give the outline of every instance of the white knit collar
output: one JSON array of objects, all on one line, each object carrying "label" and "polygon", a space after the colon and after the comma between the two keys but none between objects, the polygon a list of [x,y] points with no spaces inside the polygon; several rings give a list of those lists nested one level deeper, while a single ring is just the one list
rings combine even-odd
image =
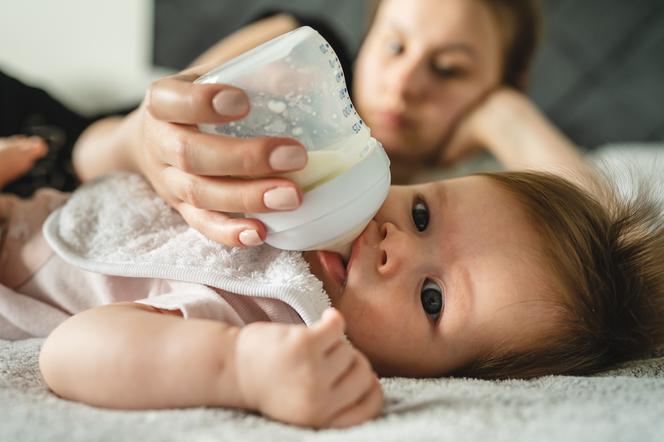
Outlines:
[{"label": "white knit collar", "polygon": [[305,323],[310,324],[318,320],[330,301],[320,281],[311,272],[301,253],[277,250],[266,245],[252,248],[233,248],[224,246],[208,239],[185,223],[183,219],[162,200],[140,176],[126,173],[118,173],[93,181],[78,189],[63,207],[49,216],[43,227],[45,238],[56,253],[71,264],[95,272],[122,276],[163,278],[204,284],[237,294],[278,299],[287,303],[297,311]]}]

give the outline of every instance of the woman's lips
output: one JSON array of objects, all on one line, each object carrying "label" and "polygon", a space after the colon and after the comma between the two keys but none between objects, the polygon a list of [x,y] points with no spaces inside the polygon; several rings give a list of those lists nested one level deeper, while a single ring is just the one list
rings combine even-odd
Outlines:
[{"label": "woman's lips", "polygon": [[409,122],[404,113],[400,112],[385,110],[374,111],[374,118],[376,123],[383,126],[391,128],[403,128],[408,126]]}]

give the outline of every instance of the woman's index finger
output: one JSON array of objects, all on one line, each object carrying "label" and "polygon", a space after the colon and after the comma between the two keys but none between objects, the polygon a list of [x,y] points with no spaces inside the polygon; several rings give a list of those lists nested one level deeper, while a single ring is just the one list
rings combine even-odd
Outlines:
[{"label": "woman's index finger", "polygon": [[243,118],[249,111],[249,101],[245,93],[240,89],[226,84],[204,84],[194,83],[195,75],[191,74],[179,74],[155,81],[150,87],[146,95],[147,107],[151,115],[159,120],[174,123],[192,125],[204,123],[225,123]]}]

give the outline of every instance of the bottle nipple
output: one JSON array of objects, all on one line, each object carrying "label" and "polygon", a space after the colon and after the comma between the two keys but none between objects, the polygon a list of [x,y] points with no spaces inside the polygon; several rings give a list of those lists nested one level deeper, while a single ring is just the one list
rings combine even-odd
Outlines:
[{"label": "bottle nipple", "polygon": [[370,220],[367,220],[359,224],[356,228],[352,229],[341,236],[335,239],[311,248],[311,250],[321,250],[339,253],[343,258],[345,262],[349,260],[354,240],[363,232]]}]

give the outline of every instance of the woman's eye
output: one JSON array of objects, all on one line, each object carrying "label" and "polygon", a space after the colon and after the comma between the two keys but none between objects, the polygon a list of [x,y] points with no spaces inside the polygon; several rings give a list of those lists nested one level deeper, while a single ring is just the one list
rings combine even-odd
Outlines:
[{"label": "woman's eye", "polygon": [[422,232],[427,228],[429,221],[429,210],[425,202],[421,200],[417,200],[413,206],[412,211],[412,217],[414,224],[418,231]]},{"label": "woman's eye", "polygon": [[440,286],[432,280],[426,279],[421,289],[421,294],[420,294],[422,306],[426,314],[430,316],[435,323],[437,321],[444,306],[443,292]]},{"label": "woman's eye", "polygon": [[394,55],[398,55],[402,53],[404,51],[404,47],[402,43],[401,42],[392,40],[388,42],[387,47],[388,51],[392,54]]},{"label": "woman's eye", "polygon": [[458,76],[462,74],[462,71],[459,69],[454,67],[438,66],[434,65],[432,68],[433,72],[438,76],[442,78],[450,78]]}]

